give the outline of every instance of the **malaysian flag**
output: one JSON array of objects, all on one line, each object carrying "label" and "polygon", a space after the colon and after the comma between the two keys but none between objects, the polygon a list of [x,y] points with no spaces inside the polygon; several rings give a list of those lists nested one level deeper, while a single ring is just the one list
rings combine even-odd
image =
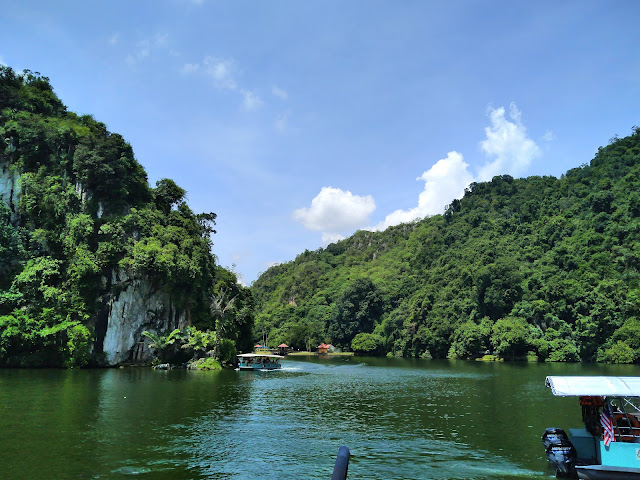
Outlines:
[{"label": "malaysian flag", "polygon": [[604,445],[608,447],[610,443],[615,441],[614,434],[612,419],[612,415],[609,403],[605,401],[602,411],[600,420],[602,426],[604,430],[603,434],[604,440]]}]

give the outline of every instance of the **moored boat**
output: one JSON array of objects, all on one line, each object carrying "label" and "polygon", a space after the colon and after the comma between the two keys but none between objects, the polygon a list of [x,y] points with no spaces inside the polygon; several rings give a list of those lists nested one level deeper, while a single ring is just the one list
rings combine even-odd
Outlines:
[{"label": "moored boat", "polygon": [[561,428],[548,428],[542,438],[548,460],[556,470],[556,476],[596,480],[605,479],[640,480],[640,377],[584,376],[547,376],[546,384],[556,396],[574,396],[579,397],[584,428],[570,430],[568,436]]},{"label": "moored boat", "polygon": [[285,357],[279,355],[265,354],[248,353],[246,354],[241,354],[237,355],[238,361],[238,370],[276,370],[282,368],[279,360]]}]

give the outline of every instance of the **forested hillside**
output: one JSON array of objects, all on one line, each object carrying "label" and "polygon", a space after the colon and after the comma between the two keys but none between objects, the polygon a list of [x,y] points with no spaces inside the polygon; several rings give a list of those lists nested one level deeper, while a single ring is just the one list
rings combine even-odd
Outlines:
[{"label": "forested hillside", "polygon": [[[108,131],[105,125],[88,115],[80,116],[68,111],[56,96],[47,78],[30,72],[18,74],[8,67],[0,67],[0,276],[0,366],[77,366],[106,363],[106,344],[113,346],[115,361],[123,357],[132,360],[135,353],[117,350],[133,345],[138,353],[150,346],[159,353],[194,351],[216,348],[217,353],[250,347],[253,306],[249,290],[238,285],[235,275],[216,265],[210,237],[217,216],[212,213],[194,214],[185,201],[185,191],[168,178],[158,181],[155,188],[149,187],[145,170],[135,159],[131,146],[120,135]],[[141,291],[157,299],[155,307],[141,303],[136,311],[122,299],[125,291],[132,299]],[[142,328],[148,328],[151,341],[142,337]],[[178,327],[183,331],[170,337],[168,333]],[[190,348],[176,350],[181,343]],[[113,308],[121,302],[122,312]]]},{"label": "forested hillside", "polygon": [[599,149],[594,159],[562,176],[515,179],[507,175],[494,177],[491,182],[470,184],[462,200],[454,200],[441,215],[390,228],[383,232],[359,231],[351,237],[313,252],[306,251],[291,262],[270,268],[251,286],[257,306],[256,331],[268,334],[270,345],[284,342],[297,348],[314,347],[321,341],[362,352],[410,356],[474,358],[490,351],[508,359],[535,354],[539,360],[636,362],[640,357],[640,291],[638,281],[640,258],[640,128],[634,127],[632,136],[612,140],[608,146]]},{"label": "forested hillside", "polygon": [[[185,191],[168,178],[151,187],[128,142],[92,117],[70,113],[56,96],[47,78],[30,72],[18,74],[6,66],[0,71],[0,366],[74,366],[106,364],[107,349],[130,348],[110,363],[141,358],[150,347],[161,358],[200,356],[210,350],[221,360],[238,350],[248,351],[253,337],[268,336],[270,346],[283,342],[304,350],[324,341],[359,352],[411,356],[473,358],[490,351],[508,359],[533,354],[542,360],[636,362],[640,357],[640,195],[640,129],[599,149],[594,159],[560,177],[494,178],[491,182],[471,184],[462,199],[452,201],[443,214],[378,232],[360,231],[347,239],[314,252],[305,251],[292,262],[268,269],[249,290],[239,285],[234,274],[216,265],[211,240],[216,215],[212,213],[194,214],[185,201]],[[138,299],[138,310],[126,310],[132,299]],[[258,315],[254,325],[254,300]]]}]

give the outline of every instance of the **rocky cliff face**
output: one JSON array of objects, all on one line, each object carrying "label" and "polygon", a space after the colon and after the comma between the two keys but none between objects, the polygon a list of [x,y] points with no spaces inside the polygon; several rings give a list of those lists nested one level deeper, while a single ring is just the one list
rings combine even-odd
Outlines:
[{"label": "rocky cliff face", "polygon": [[96,352],[103,352],[107,366],[112,366],[124,363],[149,363],[153,357],[149,347],[149,340],[141,334],[145,329],[156,334],[177,328],[183,329],[189,324],[186,312],[176,308],[171,299],[166,293],[157,291],[147,279],[128,279],[124,273],[113,274],[111,292],[121,292],[107,294],[103,300],[103,308],[96,321]]},{"label": "rocky cliff face", "polygon": [[[149,348],[149,340],[141,334],[146,330],[157,333],[178,328],[183,329],[187,324],[187,314],[175,307],[166,293],[155,290],[147,279],[130,279],[121,272],[112,276],[110,292],[103,297],[103,308],[96,318],[96,338],[95,350],[103,353],[107,365],[111,366],[123,363],[146,363],[151,361],[152,353]],[[18,207],[21,192],[20,175],[9,168],[9,163],[0,158],[0,201],[11,209],[11,222],[18,222]],[[80,199],[85,201],[88,195],[79,184],[77,188]]]},{"label": "rocky cliff face", "polygon": [[9,167],[9,163],[0,158],[0,201],[7,205],[11,211],[11,221],[15,222],[17,219],[18,206],[20,198],[20,175],[11,171]]},{"label": "rocky cliff face", "polygon": [[[18,313],[17,317],[25,320],[15,329],[13,323],[1,322],[0,366],[49,367],[142,363],[150,360],[149,340],[141,335],[145,330],[158,335],[184,328],[194,320],[207,326],[207,307],[201,295],[211,294],[217,281],[218,271],[210,237],[216,217],[214,213],[195,214],[186,204],[186,191],[169,179],[163,179],[151,188],[145,168],[136,160],[131,144],[90,115],[78,115],[69,111],[55,94],[47,78],[32,72],[19,73],[4,65],[0,70],[0,256],[0,316]],[[170,288],[197,279],[197,286],[179,292]],[[232,283],[235,276],[220,271],[220,281]],[[132,279],[118,271],[120,265],[139,276]],[[81,322],[78,329],[70,320]]]}]

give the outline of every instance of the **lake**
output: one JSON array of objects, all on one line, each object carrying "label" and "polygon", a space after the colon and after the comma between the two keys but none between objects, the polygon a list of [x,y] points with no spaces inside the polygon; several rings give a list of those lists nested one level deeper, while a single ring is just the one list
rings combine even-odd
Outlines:
[{"label": "lake", "polygon": [[556,398],[544,384],[545,375],[638,375],[637,366],[501,363],[349,357],[324,358],[288,357],[282,371],[254,372],[155,371],[147,368],[92,370],[0,370],[0,477],[10,479],[106,479],[121,478],[178,479],[330,479],[339,445],[347,445],[352,452],[348,479],[537,479],[551,476],[539,438],[548,426],[573,427],[580,426],[580,407],[576,398]]}]

